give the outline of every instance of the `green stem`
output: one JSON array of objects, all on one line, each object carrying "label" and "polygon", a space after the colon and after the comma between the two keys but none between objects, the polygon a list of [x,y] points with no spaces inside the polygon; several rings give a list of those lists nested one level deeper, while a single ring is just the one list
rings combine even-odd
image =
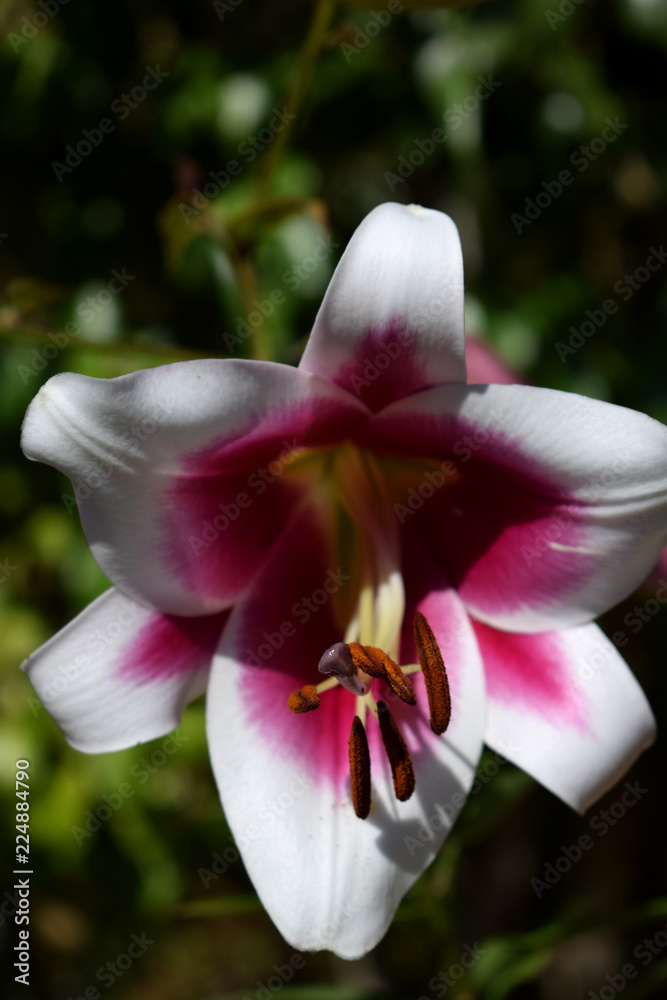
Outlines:
[{"label": "green stem", "polygon": [[[296,68],[286,97],[285,106],[288,115],[293,116],[277,134],[259,163],[256,180],[256,198],[246,213],[250,220],[257,214],[260,218],[266,213],[267,206],[273,208],[273,202],[266,202],[266,194],[271,184],[275,170],[289,138],[306,90],[311,79],[316,61],[336,6],[336,0],[317,0],[306,39],[299,55]],[[247,321],[251,311],[259,312],[253,306],[253,301],[262,297],[252,257],[252,239],[248,243],[237,235],[235,242],[238,248],[232,255],[240,295]],[[274,351],[262,315],[258,325],[253,328],[251,350],[253,359],[274,360]],[[283,206],[279,201],[278,210]]]},{"label": "green stem", "polygon": [[[324,37],[331,22],[336,6],[336,0],[317,0],[308,33],[303,47],[300,53],[295,71],[286,99],[286,108],[288,113],[296,116],[306,90],[310,82],[317,57],[321,49]],[[291,134],[295,119],[286,122],[285,128],[275,136],[259,166],[257,177],[257,185],[258,197],[262,197],[268,188],[284,148]]]},{"label": "green stem", "polygon": [[260,317],[258,324],[253,326],[251,345],[252,358],[256,360],[274,360],[274,354],[271,340],[267,333],[264,315],[252,304],[261,298],[261,290],[249,250],[245,250],[234,255],[233,261],[238,283],[239,292],[246,320],[249,325],[249,316],[252,311]]}]

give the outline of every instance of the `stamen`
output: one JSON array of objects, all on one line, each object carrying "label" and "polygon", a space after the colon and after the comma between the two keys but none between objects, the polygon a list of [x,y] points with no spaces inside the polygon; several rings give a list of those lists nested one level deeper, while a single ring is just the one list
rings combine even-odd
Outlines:
[{"label": "stamen", "polygon": [[443,659],[434,635],[424,615],[416,611],[414,621],[414,633],[415,643],[426,686],[429,706],[431,729],[438,735],[444,733],[448,726],[451,716],[451,699],[448,679]]},{"label": "stamen", "polygon": [[289,694],[288,707],[293,713],[300,714],[318,709],[320,705],[320,699],[318,694],[314,685],[307,685]]},{"label": "stamen", "polygon": [[383,701],[378,701],[378,718],[383,742],[391,768],[396,797],[400,801],[405,801],[410,798],[415,788],[415,779],[413,767],[406,744],[391,713]]},{"label": "stamen", "polygon": [[372,677],[385,679],[392,691],[407,704],[416,705],[416,697],[410,682],[400,667],[379,647],[363,646],[358,643],[350,643],[349,648],[352,660],[356,667]]},{"label": "stamen", "polygon": [[357,816],[362,819],[366,819],[370,811],[371,799],[371,790],[370,757],[365,728],[359,717],[355,715],[352,724],[349,742],[349,753],[351,784],[351,792],[354,809]]}]

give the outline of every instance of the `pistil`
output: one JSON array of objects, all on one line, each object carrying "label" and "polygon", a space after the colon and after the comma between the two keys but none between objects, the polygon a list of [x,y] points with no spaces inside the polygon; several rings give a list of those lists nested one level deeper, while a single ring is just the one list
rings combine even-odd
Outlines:
[{"label": "pistil", "polygon": [[370,689],[370,678],[359,669],[353,658],[350,645],[340,641],[327,649],[320,659],[318,666],[318,672],[333,677],[347,690],[354,695],[361,696],[365,695]]}]

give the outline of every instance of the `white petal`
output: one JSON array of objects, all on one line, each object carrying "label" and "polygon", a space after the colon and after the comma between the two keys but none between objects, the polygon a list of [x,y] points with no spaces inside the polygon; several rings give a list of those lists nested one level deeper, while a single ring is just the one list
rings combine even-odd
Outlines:
[{"label": "white petal", "polygon": [[[72,479],[83,524],[93,555],[115,585],[131,596],[168,614],[205,615],[229,607],[243,590],[290,515],[296,498],[306,487],[301,479],[285,474],[301,449],[335,442],[368,413],[360,403],[326,381],[284,365],[234,360],[206,360],[173,364],[112,379],[95,379],[68,373],[54,377],[39,392],[25,417],[22,444],[27,457],[53,464]],[[280,471],[269,476],[267,466]]]},{"label": "white petal", "polygon": [[374,410],[425,387],[447,381],[465,381],[462,254],[457,229],[449,217],[435,210],[386,202],[372,211],[356,230],[334,274],[314,324],[300,367],[325,377],[358,396]]},{"label": "white petal", "polygon": [[[417,471],[411,508],[403,516],[419,523],[447,575],[474,616],[507,631],[541,631],[588,622],[632,592],[650,571],[667,539],[667,427],[642,413],[577,395],[523,385],[439,386],[398,403],[375,416],[358,437],[360,445],[410,457]],[[420,457],[442,463],[433,480],[435,464],[414,461]],[[409,500],[403,484],[403,494],[394,498],[406,508]]]},{"label": "white petal", "polygon": [[[473,782],[484,730],[484,685],[480,657],[468,617],[453,591],[447,590],[427,558],[420,560],[422,590],[408,587],[412,609],[415,601],[432,625],[447,661],[452,693],[452,722],[444,737],[435,736],[430,729],[424,683],[420,674],[410,675],[418,699],[415,709],[391,700],[391,710],[408,745],[416,777],[416,790],[408,802],[397,802],[375,719],[368,719],[373,807],[366,821],[355,816],[349,790],[348,740],[356,699],[340,688],[324,693],[319,711],[294,716],[285,708],[289,691],[307,682],[318,683],[317,662],[332,636],[328,604],[304,622],[296,596],[308,599],[325,575],[317,542],[306,522],[297,525],[262,571],[256,587],[234,611],[212,669],[207,698],[207,728],[212,763],[225,813],[253,884],[273,921],[292,947],[308,950],[329,949],[346,959],[356,959],[375,946],[386,931],[401,898],[437,853]],[[403,662],[414,661],[410,612],[403,638]]]},{"label": "white petal", "polygon": [[486,743],[504,755],[577,810],[583,812],[618,781],[655,738],[655,720],[644,693],[615,646],[595,624],[536,635],[514,635],[475,625],[485,666],[489,704]]},{"label": "white petal", "polygon": [[71,622],[29,657],[23,665],[38,696],[74,748],[87,753],[111,752],[154,739],[178,727],[184,706],[205,689],[212,656],[227,618],[227,613],[199,619],[163,616],[138,604],[112,588],[99,597]]}]

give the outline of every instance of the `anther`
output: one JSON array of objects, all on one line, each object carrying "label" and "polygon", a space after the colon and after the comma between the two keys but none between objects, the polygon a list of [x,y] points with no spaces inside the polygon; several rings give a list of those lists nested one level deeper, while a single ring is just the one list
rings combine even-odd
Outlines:
[{"label": "anther", "polygon": [[364,726],[359,717],[355,714],[352,724],[349,742],[349,755],[351,782],[351,792],[354,809],[357,816],[362,819],[367,818],[370,810],[371,796],[370,755]]},{"label": "anther", "polygon": [[398,801],[405,801],[410,798],[415,788],[415,779],[413,767],[406,744],[391,713],[383,701],[379,701],[377,705],[378,711],[378,718],[383,742],[391,768],[395,793]]},{"label": "anther", "polygon": [[363,671],[371,677],[384,679],[392,690],[401,700],[410,705],[416,705],[416,697],[410,682],[399,666],[380,648],[362,645],[358,643],[351,643],[349,647],[352,660],[355,666]]},{"label": "anther", "polygon": [[448,726],[451,715],[451,699],[448,679],[443,659],[434,635],[424,615],[416,611],[414,621],[414,637],[419,661],[425,681],[429,706],[431,729],[438,735],[444,733]]},{"label": "anther", "polygon": [[314,685],[307,685],[289,694],[288,702],[288,709],[294,713],[299,714],[315,710],[320,707],[320,699],[318,694]]}]

